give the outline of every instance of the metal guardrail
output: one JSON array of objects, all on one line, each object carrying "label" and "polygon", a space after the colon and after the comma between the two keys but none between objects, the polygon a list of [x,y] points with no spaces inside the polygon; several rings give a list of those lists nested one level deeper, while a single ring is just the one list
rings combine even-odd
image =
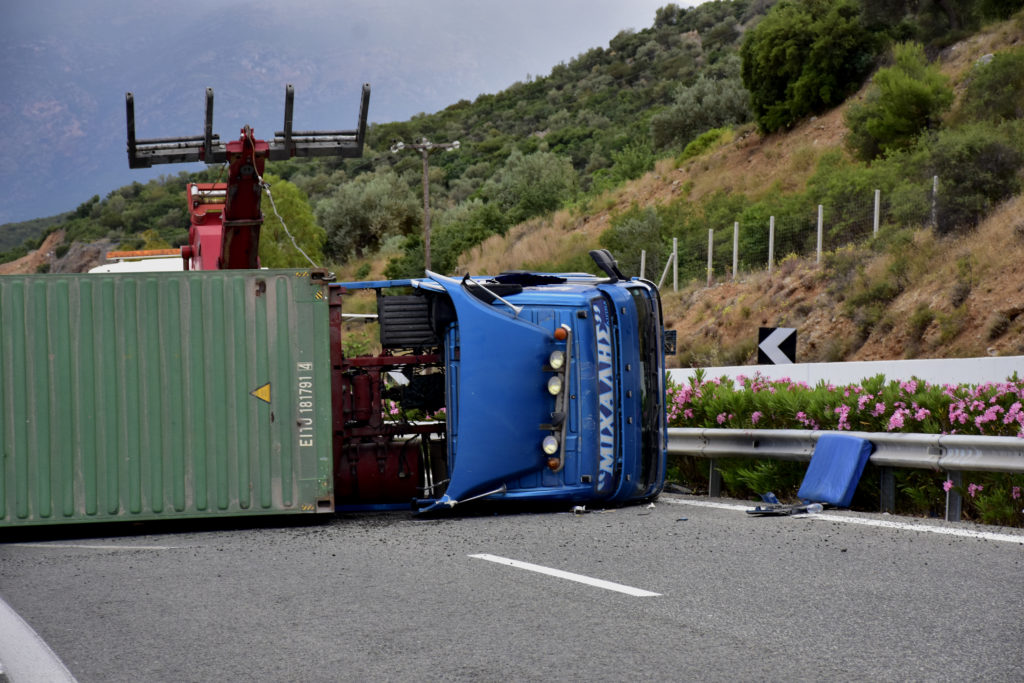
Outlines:
[{"label": "metal guardrail", "polygon": [[[955,485],[961,485],[963,471],[1024,473],[1024,439],[1009,437],[899,433],[856,432],[844,431],[840,433],[869,440],[875,446],[869,461],[882,469],[881,504],[882,511],[892,511],[895,506],[895,490],[892,468],[926,469],[946,472]],[[721,476],[713,463],[717,458],[738,457],[809,462],[818,438],[829,432],[805,430],[753,430],[698,428],[670,428],[668,432],[668,453],[675,455],[687,455],[710,459],[709,493],[715,497],[721,493]],[[946,493],[946,520],[957,521],[962,517],[962,499],[955,489]]]}]

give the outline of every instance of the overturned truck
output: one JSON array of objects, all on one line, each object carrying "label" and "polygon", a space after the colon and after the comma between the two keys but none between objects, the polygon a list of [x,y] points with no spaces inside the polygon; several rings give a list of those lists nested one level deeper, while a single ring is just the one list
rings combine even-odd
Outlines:
[{"label": "overturned truck", "polygon": [[[608,252],[593,252],[604,275],[519,273],[455,279],[432,273],[412,280],[335,283],[322,271],[223,270],[205,272],[0,276],[0,449],[0,526],[406,508],[428,515],[489,501],[505,504],[552,503],[610,505],[647,500],[661,492],[665,470],[664,336],[658,291],[649,281],[622,278]],[[345,325],[371,320],[358,344],[345,343]],[[347,302],[369,297],[377,313],[347,314]]]}]

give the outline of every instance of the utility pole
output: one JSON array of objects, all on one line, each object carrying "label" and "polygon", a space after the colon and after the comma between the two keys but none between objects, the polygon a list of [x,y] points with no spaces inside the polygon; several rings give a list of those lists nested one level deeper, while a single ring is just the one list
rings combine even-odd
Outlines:
[{"label": "utility pole", "polygon": [[417,151],[421,154],[423,162],[423,190],[424,212],[424,232],[425,270],[431,270],[430,236],[431,232],[431,226],[429,202],[429,164],[428,160],[430,152],[437,150],[449,151],[459,149],[460,145],[459,141],[444,143],[434,143],[423,137],[418,142],[407,144],[400,141],[395,143],[389,150],[393,153],[397,153],[407,148]]}]

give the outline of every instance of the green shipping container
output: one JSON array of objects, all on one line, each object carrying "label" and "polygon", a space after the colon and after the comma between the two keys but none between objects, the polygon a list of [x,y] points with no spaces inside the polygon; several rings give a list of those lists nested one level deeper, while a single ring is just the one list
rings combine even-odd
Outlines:
[{"label": "green shipping container", "polygon": [[0,522],[4,526],[273,514],[333,512],[331,393],[326,285],[299,271],[222,271],[218,272],[0,276]]}]

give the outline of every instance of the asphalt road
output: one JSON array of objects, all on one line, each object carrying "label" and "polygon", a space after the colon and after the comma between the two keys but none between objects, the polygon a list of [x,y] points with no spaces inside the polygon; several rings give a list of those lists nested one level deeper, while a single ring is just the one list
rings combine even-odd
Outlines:
[{"label": "asphalt road", "polygon": [[[403,513],[344,516],[313,526],[253,528],[0,544],[0,595],[36,630],[79,681],[109,681],[628,680],[823,680],[1020,681],[1024,676],[1024,532],[846,512],[796,517],[751,517],[740,508],[706,507],[707,499],[666,495],[653,508],[633,507],[606,512],[491,515],[424,521]],[[642,596],[473,556],[484,554],[529,563],[656,593]],[[991,534],[987,537],[947,535],[911,528],[850,524],[849,519]]]}]

